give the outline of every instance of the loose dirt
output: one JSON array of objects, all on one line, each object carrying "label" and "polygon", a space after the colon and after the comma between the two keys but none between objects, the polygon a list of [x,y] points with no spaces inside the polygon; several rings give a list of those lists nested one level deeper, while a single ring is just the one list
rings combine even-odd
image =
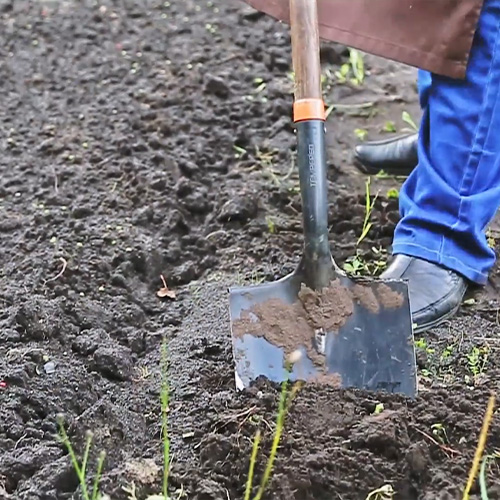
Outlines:
[{"label": "loose dirt", "polygon": [[[259,482],[271,444],[280,388],[262,381],[249,391],[236,392],[229,323],[227,285],[277,279],[295,269],[302,250],[300,202],[296,173],[289,173],[295,157],[295,137],[291,122],[290,44],[286,27],[235,2],[166,2],[157,0],[49,1],[6,0],[0,3],[0,145],[0,499],[5,500],[68,500],[81,498],[68,454],[57,438],[56,416],[63,412],[70,438],[81,455],[87,429],[95,433],[89,468],[94,471],[99,450],[107,451],[102,488],[114,500],[129,500],[124,488],[135,482],[138,499],[160,491],[162,459],[158,369],[161,338],[168,339],[170,394],[169,416],[172,441],[172,497],[194,500],[242,500],[254,434],[261,428],[263,439],[255,473]],[[392,483],[397,500],[453,500],[461,498],[490,391],[499,389],[498,306],[499,269],[497,265],[487,288],[452,321],[418,339],[420,393],[417,399],[305,384],[291,406],[267,498],[275,500],[364,500],[371,490]],[[385,259],[398,218],[397,200],[386,191],[399,186],[399,179],[372,179],[372,194],[378,193],[367,238],[356,248],[364,220],[364,178],[352,168],[349,153],[361,134],[369,138],[386,136],[392,124],[400,131],[406,126],[400,115],[407,110],[418,121],[414,70],[375,58],[365,57],[366,81],[359,87],[335,84],[334,72],[349,59],[346,48],[327,44],[322,49],[327,104],[342,104],[328,119],[329,222],[333,252],[340,265],[353,255],[372,263]],[[489,468],[490,499],[500,498],[498,468]],[[496,416],[487,445],[489,453],[500,447],[500,426]],[[155,293],[163,287],[162,274],[176,300],[158,298]],[[434,434],[439,423],[447,434]]]},{"label": "loose dirt", "polygon": [[383,307],[389,309],[398,308],[402,306],[404,300],[403,296],[399,293],[393,290],[386,284],[381,284],[377,286],[377,293],[379,300]]},{"label": "loose dirt", "polygon": [[319,291],[312,290],[303,284],[298,297],[304,308],[308,322],[312,328],[325,332],[337,332],[345,323],[354,311],[353,298],[349,290],[340,283],[338,279],[329,284],[331,285]]},{"label": "loose dirt", "polygon": [[376,313],[380,312],[380,304],[371,286],[365,286],[357,284],[351,289],[353,296],[360,304],[371,312]]},{"label": "loose dirt", "polygon": [[286,358],[301,346],[305,347],[309,358],[317,367],[324,368],[325,364],[324,356],[318,352],[314,340],[317,332],[325,333],[330,332],[337,333],[354,311],[353,297],[350,291],[337,280],[332,281],[329,287],[319,290],[313,290],[302,283],[296,302],[288,304],[276,298],[257,304],[248,310],[242,312],[240,319],[234,321],[232,327],[233,334],[237,337],[241,337],[247,334],[259,337],[263,337],[269,342],[283,349]]}]

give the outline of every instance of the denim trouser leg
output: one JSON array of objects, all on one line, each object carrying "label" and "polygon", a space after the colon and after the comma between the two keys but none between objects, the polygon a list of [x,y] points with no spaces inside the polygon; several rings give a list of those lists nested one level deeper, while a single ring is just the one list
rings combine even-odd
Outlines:
[{"label": "denim trouser leg", "polygon": [[400,195],[401,220],[396,228],[392,252],[425,259],[456,271],[478,284],[484,284],[495,259],[494,252],[488,247],[485,231],[500,205],[500,0],[485,0],[471,54],[466,80],[456,80],[421,71],[419,75],[419,91],[423,112],[418,141],[418,165],[404,183]]}]

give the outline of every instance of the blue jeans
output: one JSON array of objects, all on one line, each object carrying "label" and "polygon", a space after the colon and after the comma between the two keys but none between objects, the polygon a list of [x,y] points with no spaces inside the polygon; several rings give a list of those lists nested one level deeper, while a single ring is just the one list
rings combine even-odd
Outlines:
[{"label": "blue jeans", "polygon": [[419,97],[423,112],[418,141],[418,165],[404,183],[400,193],[400,207],[401,219],[395,230],[393,253],[414,256],[442,265],[461,274],[473,282],[484,285],[495,260],[495,254],[487,244],[486,229],[500,205],[500,0],[485,0],[475,36],[465,81],[456,80],[419,70]]}]

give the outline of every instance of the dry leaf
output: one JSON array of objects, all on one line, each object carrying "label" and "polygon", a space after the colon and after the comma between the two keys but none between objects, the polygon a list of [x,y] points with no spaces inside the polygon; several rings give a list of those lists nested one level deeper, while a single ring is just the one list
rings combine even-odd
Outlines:
[{"label": "dry leaf", "polygon": [[175,299],[176,295],[174,291],[168,289],[165,279],[163,275],[160,275],[161,279],[163,283],[163,287],[159,290],[157,292],[157,296],[161,298],[168,297],[166,298]]}]

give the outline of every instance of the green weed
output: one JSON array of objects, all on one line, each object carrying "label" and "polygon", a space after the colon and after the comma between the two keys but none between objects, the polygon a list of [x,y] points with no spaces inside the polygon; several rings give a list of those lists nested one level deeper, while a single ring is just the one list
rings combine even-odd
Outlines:
[{"label": "green weed", "polygon": [[350,116],[356,117],[373,118],[378,112],[374,102],[366,102],[362,103],[358,103],[344,104],[338,103],[329,105],[326,111],[327,118],[334,109],[338,115],[343,114]]},{"label": "green weed", "polygon": [[240,158],[247,154],[247,150],[243,148],[238,146],[235,144],[234,146],[233,144],[233,149],[236,151],[235,156],[235,158],[239,159]]},{"label": "green weed", "polygon": [[428,347],[426,340],[422,338],[415,340],[415,346],[416,348],[424,350],[427,354],[431,354],[435,352],[436,351],[432,348]]},{"label": "green weed", "polygon": [[162,488],[164,500],[168,500],[168,483],[170,467],[170,442],[168,430],[169,393],[168,372],[168,356],[165,338],[162,343],[161,356],[160,362],[161,382],[160,396],[161,406],[162,424],[161,424],[163,448],[163,459],[164,463],[163,468],[163,488]]},{"label": "green weed", "polygon": [[268,216],[265,217],[269,233],[271,234],[275,234],[276,232],[276,225],[272,217]]},{"label": "green weed", "polygon": [[429,345],[424,338],[415,339],[415,346],[417,350],[425,352],[425,368],[420,369],[420,374],[423,380],[425,379],[429,382],[433,379],[448,383],[453,381],[456,377],[455,369],[459,360],[456,350],[456,344],[450,344],[443,346],[438,344],[436,347]]},{"label": "green weed", "polygon": [[396,131],[396,126],[394,122],[392,121],[387,121],[384,126],[382,130],[384,132],[391,133],[395,133]]},{"label": "green weed", "polygon": [[349,74],[350,68],[349,64],[345,63],[347,64],[342,64],[339,70],[334,73],[336,77],[340,83],[345,83]]},{"label": "green weed", "polygon": [[481,500],[489,500],[487,484],[487,466],[489,462],[494,461],[500,458],[500,451],[495,452],[495,453],[487,455],[483,458],[480,469],[479,478],[479,483],[481,496]]},{"label": "green weed", "polygon": [[358,50],[350,48],[349,51],[349,59],[352,71],[354,75],[354,79],[351,79],[352,83],[358,85],[363,83],[365,77],[364,64],[364,60],[362,54]]},{"label": "green weed", "polygon": [[[292,366],[292,362],[287,362],[286,371],[286,376],[281,386],[280,400],[279,405],[274,435],[270,453],[261,481],[260,485],[253,500],[261,500],[271,478],[273,468],[284,427],[286,417],[289,411],[291,405],[302,383],[296,382],[289,391],[290,376]],[[253,479],[255,467],[257,459],[258,449],[261,438],[261,434],[258,430],[254,438],[245,493],[245,500],[249,500],[253,485]]]},{"label": "green weed", "polygon": [[384,171],[385,170],[380,170],[375,176],[376,178],[381,179],[388,179],[390,178],[396,180],[404,180],[408,177],[407,176],[403,176],[391,175]]},{"label": "green weed", "polygon": [[398,189],[394,188],[392,188],[387,191],[387,198],[392,199],[398,199],[399,197],[399,193]]},{"label": "green weed", "polygon": [[418,131],[418,127],[415,123],[411,116],[407,111],[403,111],[402,114],[402,120],[410,126],[413,131]]},{"label": "green weed", "polygon": [[364,141],[366,138],[368,134],[368,131],[364,129],[360,129],[358,128],[354,130],[354,135],[355,133],[356,137],[362,141]]},{"label": "green weed", "polygon": [[471,350],[466,356],[467,360],[467,366],[474,379],[477,379],[480,375],[484,373],[488,360],[489,349],[488,346],[484,346],[480,347],[474,346]]},{"label": "green weed", "polygon": [[486,232],[487,242],[489,247],[493,249],[496,247],[496,240],[491,229],[489,228]]},{"label": "green weed", "polygon": [[103,466],[105,458],[105,451],[101,452],[98,459],[96,475],[95,477],[91,494],[89,494],[87,483],[87,467],[93,436],[93,435],[89,430],[86,434],[86,439],[82,461],[81,464],[79,461],[64,427],[64,417],[60,415],[56,418],[59,426],[59,438],[65,446],[70,456],[73,467],[77,475],[84,500],[100,500],[104,498],[99,491],[99,484],[102,473]]},{"label": "green weed", "polygon": [[364,60],[362,55],[357,49],[349,48],[349,63],[342,64],[339,70],[334,73],[334,75],[340,83],[345,83],[349,80],[353,85],[361,85],[364,81],[365,77]]},{"label": "green weed", "polygon": [[442,423],[436,423],[431,426],[432,435],[433,434],[436,438],[437,440],[443,444],[447,444],[448,443],[448,439],[445,427]]},{"label": "green weed", "polygon": [[371,215],[377,198],[378,196],[378,192],[374,197],[372,201],[371,197],[370,186],[371,181],[371,177],[368,177],[365,183],[365,215],[363,225],[362,232],[356,243],[357,247],[364,240],[370,230],[372,226],[372,222],[370,222]]},{"label": "green weed", "polygon": [[374,260],[368,261],[362,256],[360,249],[357,250],[355,255],[346,259],[342,267],[345,272],[353,276],[376,276],[387,267],[387,257],[384,251],[373,248],[371,249],[378,257]]}]

